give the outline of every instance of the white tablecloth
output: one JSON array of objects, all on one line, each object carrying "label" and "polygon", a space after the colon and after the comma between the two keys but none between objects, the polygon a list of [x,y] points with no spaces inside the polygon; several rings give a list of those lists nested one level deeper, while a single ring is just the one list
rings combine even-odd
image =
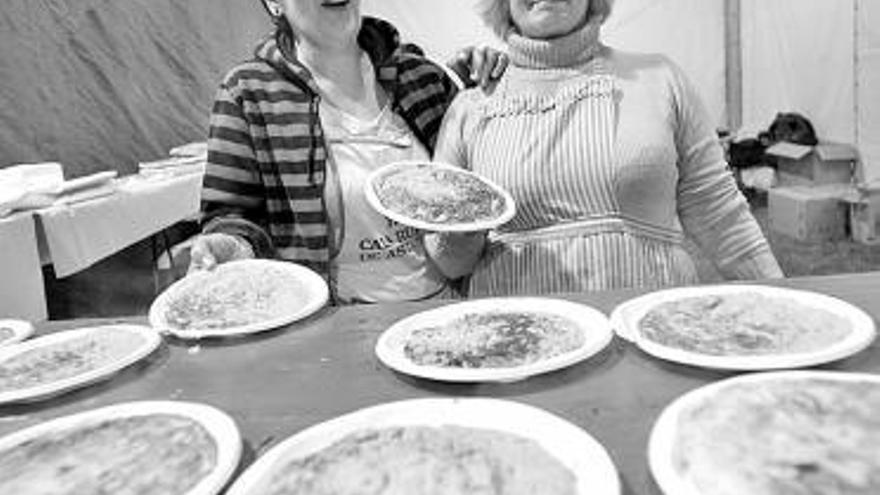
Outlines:
[{"label": "white tablecloth", "polygon": [[38,211],[38,219],[45,241],[45,253],[53,265],[56,277],[65,277],[82,270],[138,241],[158,232],[182,220],[195,217],[199,211],[202,176],[198,173],[165,178],[132,176],[118,182],[118,192],[113,195],[70,205],[55,206]]},{"label": "white tablecloth", "polygon": [[17,318],[35,321],[45,320],[48,316],[41,265],[50,263],[54,265],[55,275],[60,278],[74,274],[111,255],[180,221],[197,217],[199,211],[202,175],[197,173],[177,176],[127,177],[117,182],[118,189],[114,194],[70,204],[57,205],[34,212],[22,212],[0,219],[0,318]]},{"label": "white tablecloth", "polygon": [[39,321],[47,319],[47,310],[44,292],[44,286],[33,217],[28,211],[0,219],[0,319],[11,318]]}]

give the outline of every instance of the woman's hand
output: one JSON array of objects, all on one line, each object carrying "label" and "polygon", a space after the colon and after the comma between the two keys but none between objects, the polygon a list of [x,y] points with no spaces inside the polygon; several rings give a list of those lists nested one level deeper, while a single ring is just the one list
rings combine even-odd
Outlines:
[{"label": "woman's hand", "polygon": [[506,54],[488,46],[476,47],[471,46],[458,51],[448,65],[461,79],[467,88],[478,85],[485,90],[497,81],[505,71],[510,61]]},{"label": "woman's hand", "polygon": [[426,232],[423,238],[424,245],[428,255],[444,276],[452,280],[470,274],[481,257],[486,244],[488,231],[457,233],[448,233]]},{"label": "woman's hand", "polygon": [[195,238],[190,249],[190,261],[188,273],[204,270],[211,270],[219,264],[234,260],[254,258],[254,253],[250,243],[240,237],[222,233],[202,234]]}]

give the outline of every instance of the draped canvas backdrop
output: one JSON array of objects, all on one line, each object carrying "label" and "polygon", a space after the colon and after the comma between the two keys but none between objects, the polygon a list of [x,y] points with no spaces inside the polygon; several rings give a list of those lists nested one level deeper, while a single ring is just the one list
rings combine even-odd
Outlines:
[{"label": "draped canvas backdrop", "polygon": [[137,162],[165,156],[169,148],[187,141],[204,139],[211,98],[223,71],[236,61],[247,57],[252,40],[268,27],[258,0],[1,0],[0,13],[0,167],[21,162],[62,161],[67,176],[77,176],[100,170],[136,171]]},{"label": "draped canvas backdrop", "polygon": [[[248,56],[256,39],[270,28],[257,0],[2,0],[0,14],[0,165],[51,160],[64,162],[68,177],[111,168],[132,173],[138,161],[161,158],[171,146],[204,138],[210,104],[218,81],[232,64]],[[603,37],[606,43],[622,49],[665,53],[684,68],[697,87],[719,127],[727,124],[735,112],[746,127],[765,128],[777,110],[796,110],[809,115],[825,138],[858,144],[870,175],[880,180],[880,107],[880,21],[880,2],[870,0],[617,0],[613,17],[607,22]],[[443,61],[465,44],[498,44],[476,16],[472,0],[363,0],[365,11],[395,21],[405,38],[420,44],[434,57]],[[740,40],[742,94],[737,108],[729,108],[727,65],[730,55],[725,16],[731,1],[741,1]]]},{"label": "draped canvas backdrop", "polygon": [[814,123],[819,139],[857,144],[867,181],[880,181],[880,2],[873,0],[742,0],[742,109],[744,126],[752,129],[764,127],[771,122],[776,111],[797,111],[807,116]]},{"label": "draped canvas backdrop", "polygon": [[853,8],[842,8],[847,2],[819,0],[799,0],[796,8],[791,1],[769,0],[744,0],[742,9],[743,121],[747,127],[766,126],[773,118],[776,111],[796,111],[804,114],[814,121],[817,134],[826,138],[850,142],[855,139],[854,93]]},{"label": "draped canvas backdrop", "polygon": [[855,21],[856,41],[855,51],[856,67],[855,76],[856,92],[856,140],[867,175],[866,179],[870,181],[880,181],[880,3],[876,0],[857,0],[856,5],[856,17]]}]

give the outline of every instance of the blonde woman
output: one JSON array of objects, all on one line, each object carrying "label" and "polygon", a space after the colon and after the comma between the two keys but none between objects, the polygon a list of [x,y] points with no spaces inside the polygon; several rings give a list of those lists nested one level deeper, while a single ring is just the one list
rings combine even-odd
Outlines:
[{"label": "blonde woman", "polygon": [[515,219],[489,235],[489,241],[470,279],[470,296],[524,294],[677,285],[699,282],[695,266],[681,242],[689,234],[729,279],[751,279],[783,276],[774,255],[729,172],[712,124],[696,93],[682,72],[664,56],[623,53],[599,42],[600,28],[612,10],[612,0],[479,0],[483,19],[506,44],[511,64],[492,92],[464,91],[456,97],[443,122],[434,159],[461,165],[493,180],[511,192],[519,206]]}]

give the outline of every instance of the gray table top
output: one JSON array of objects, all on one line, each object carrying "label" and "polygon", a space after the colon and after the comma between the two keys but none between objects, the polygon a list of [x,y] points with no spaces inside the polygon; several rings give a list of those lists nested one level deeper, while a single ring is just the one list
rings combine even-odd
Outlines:
[{"label": "gray table top", "polygon": [[[460,396],[478,396],[508,399],[534,405],[581,426],[606,447],[620,472],[625,494],[644,495],[660,493],[648,471],[646,450],[651,427],[663,408],[684,392],[734,374],[663,362],[618,339],[587,361],[559,371],[508,384],[450,384],[412,378],[387,369],[374,355],[373,348],[378,335],[398,319],[451,301],[418,302],[327,308],[306,320],[287,327],[248,338],[196,343],[169,339],[156,354],[104,382],[35,404],[0,406],[0,435],[55,417],[116,403],[138,400],[181,400],[203,402],[223,409],[236,420],[245,442],[244,468],[260,453],[305,427],[363,407],[410,398]],[[866,310],[876,320],[880,320],[880,272],[778,280],[773,285],[812,290],[844,299]],[[880,373],[880,341],[851,358],[818,367],[822,369]],[[588,304],[608,314],[619,303],[646,291],[630,290],[582,294],[564,294],[559,297]],[[38,334],[114,321],[146,323],[144,316],[117,320],[75,320],[45,323],[38,328]]]}]

